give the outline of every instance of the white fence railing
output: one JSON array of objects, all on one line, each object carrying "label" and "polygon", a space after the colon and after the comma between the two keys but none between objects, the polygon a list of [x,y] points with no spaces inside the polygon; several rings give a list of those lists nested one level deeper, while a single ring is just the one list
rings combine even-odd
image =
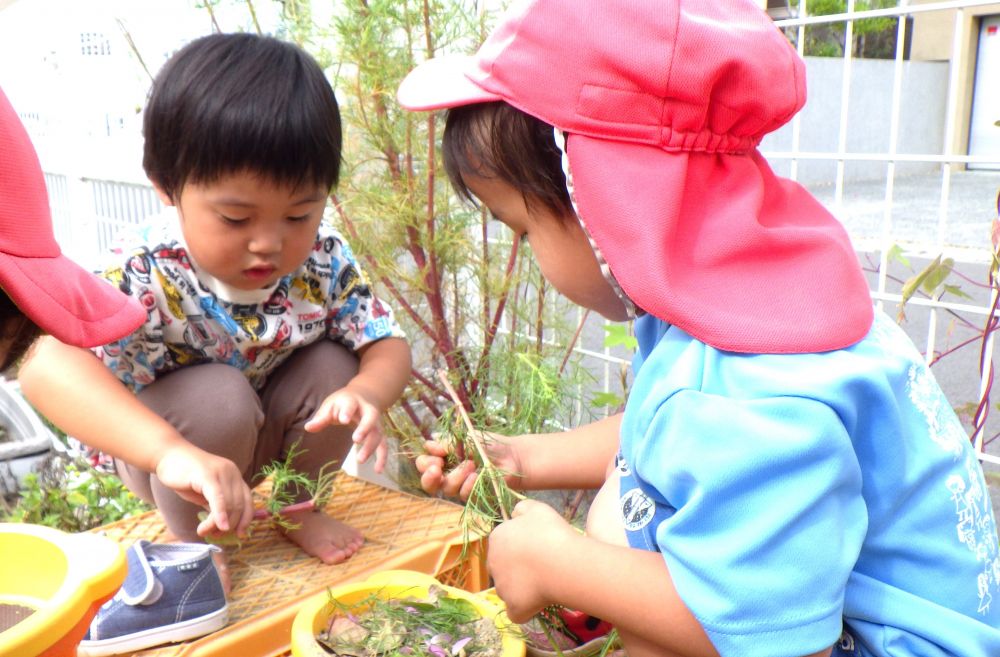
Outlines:
[{"label": "white fence railing", "polygon": [[121,229],[131,225],[141,224],[147,217],[160,211],[163,206],[152,186],[118,181],[81,178],[59,173],[46,173],[45,178],[48,186],[54,226],[57,238],[66,253],[85,266],[95,268],[99,263],[102,255],[110,248]]}]

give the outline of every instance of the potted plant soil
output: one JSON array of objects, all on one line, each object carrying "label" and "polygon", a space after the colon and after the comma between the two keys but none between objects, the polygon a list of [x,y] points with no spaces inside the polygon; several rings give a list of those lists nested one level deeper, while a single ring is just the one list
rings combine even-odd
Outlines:
[{"label": "potted plant soil", "polygon": [[518,628],[507,619],[500,602],[484,593],[476,594],[441,584],[432,577],[415,571],[389,570],[377,574],[362,582],[342,585],[311,597],[302,605],[293,622],[291,648],[294,657],[404,657],[525,657],[525,647]]}]

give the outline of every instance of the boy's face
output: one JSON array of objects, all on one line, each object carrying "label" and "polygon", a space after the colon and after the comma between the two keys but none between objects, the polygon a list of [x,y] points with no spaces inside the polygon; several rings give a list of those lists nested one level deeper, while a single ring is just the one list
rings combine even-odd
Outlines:
[{"label": "boy's face", "polygon": [[[271,286],[284,276],[301,266],[313,249],[326,202],[326,190],[319,186],[307,186],[297,189],[276,185],[249,172],[228,175],[208,184],[185,184],[176,202],[183,235],[192,258],[205,272],[229,286],[241,290],[252,290]],[[168,198],[163,201],[175,205]]]},{"label": "boy's face", "polygon": [[626,321],[629,317],[624,304],[604,277],[586,234],[575,216],[560,217],[540,204],[534,204],[529,208],[520,192],[502,180],[466,174],[463,179],[470,191],[487,207],[496,218],[505,224],[519,237],[526,237],[543,275],[555,288],[572,301],[582,306],[596,311],[606,318],[615,321]]}]

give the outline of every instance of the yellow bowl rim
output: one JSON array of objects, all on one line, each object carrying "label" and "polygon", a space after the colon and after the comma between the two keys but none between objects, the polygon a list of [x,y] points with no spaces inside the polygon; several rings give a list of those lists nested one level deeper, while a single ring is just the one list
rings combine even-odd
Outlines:
[{"label": "yellow bowl rim", "polygon": [[[26,618],[0,634],[0,647],[12,654],[40,654],[74,628],[96,600],[113,595],[124,581],[127,571],[127,564],[124,551],[118,543],[100,535],[88,533],[72,534],[46,526],[24,523],[0,523],[0,539],[4,534],[32,536],[51,543],[67,556],[67,573],[61,585],[42,607]],[[98,562],[96,573],[93,560],[74,559],[72,555],[87,547],[87,542],[102,549],[108,548],[106,564]]]}]

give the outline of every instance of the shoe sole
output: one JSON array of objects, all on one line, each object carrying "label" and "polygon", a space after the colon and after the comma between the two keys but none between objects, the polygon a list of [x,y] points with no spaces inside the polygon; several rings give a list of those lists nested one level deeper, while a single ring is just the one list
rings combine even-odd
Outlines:
[{"label": "shoe sole", "polygon": [[122,636],[97,641],[80,641],[77,652],[77,657],[102,657],[135,651],[162,644],[182,641],[203,636],[223,628],[228,621],[228,604],[215,612],[201,617]]}]

